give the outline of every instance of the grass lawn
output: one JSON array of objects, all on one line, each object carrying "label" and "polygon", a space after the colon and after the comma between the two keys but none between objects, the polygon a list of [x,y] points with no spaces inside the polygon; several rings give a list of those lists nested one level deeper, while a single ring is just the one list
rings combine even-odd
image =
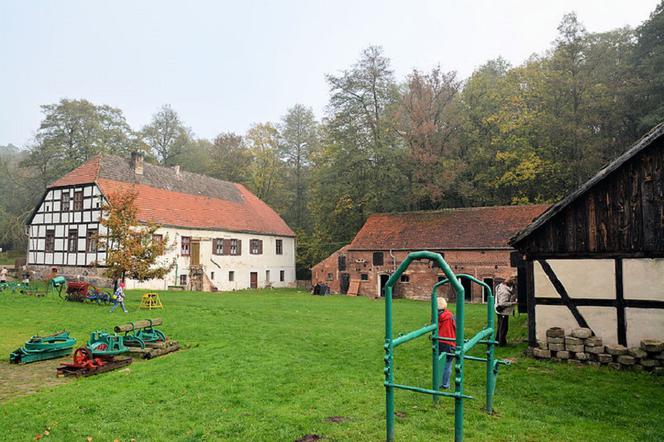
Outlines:
[{"label": "grass lawn", "polygon": [[[41,369],[41,365],[7,367],[7,355],[32,335],[68,329],[82,344],[93,329],[110,329],[118,323],[149,317],[164,317],[163,330],[186,346],[184,350],[149,361],[137,361],[126,369],[91,377],[57,383],[38,381],[31,394],[4,393],[0,398],[0,440],[29,441],[49,427],[50,435],[41,440],[76,441],[91,435],[94,441],[131,440],[197,441],[202,440],[293,441],[307,434],[320,434],[327,440],[384,441],[383,332],[383,301],[339,296],[316,297],[293,290],[268,290],[217,294],[182,292],[161,293],[165,310],[152,314],[137,309],[141,292],[128,292],[129,314],[107,312],[108,308],[61,301],[57,296],[34,298],[18,294],[0,293],[0,348],[2,373]],[[478,399],[466,402],[465,440],[568,441],[628,441],[663,440],[664,379],[643,374],[535,361],[522,357],[523,344],[498,351],[498,356],[516,358],[515,365],[500,370],[496,392],[494,417],[484,414],[484,364],[467,361],[466,392]],[[444,399],[435,407],[428,395],[396,391],[397,440],[452,440],[454,400]],[[397,382],[430,387],[430,342],[422,338],[397,349]],[[406,332],[426,324],[428,316],[428,303],[400,300],[395,303],[395,331]],[[467,306],[467,333],[483,326],[484,306]],[[510,340],[519,340],[525,336],[525,316],[511,323]],[[40,363],[48,378],[54,374],[53,364]],[[13,382],[6,376],[0,382]]]}]

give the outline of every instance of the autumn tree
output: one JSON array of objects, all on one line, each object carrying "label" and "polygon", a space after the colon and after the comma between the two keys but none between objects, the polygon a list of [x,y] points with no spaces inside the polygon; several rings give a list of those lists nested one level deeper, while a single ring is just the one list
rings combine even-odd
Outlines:
[{"label": "autumn tree", "polygon": [[219,179],[238,183],[247,184],[249,180],[249,170],[252,160],[252,154],[245,144],[243,137],[231,132],[218,134],[208,149],[208,165],[207,174],[211,176]]},{"label": "autumn tree", "polygon": [[252,156],[252,160],[249,166],[249,186],[256,195],[278,209],[283,207],[287,204],[279,195],[283,188],[283,164],[281,157],[278,129],[270,123],[255,124],[247,133],[246,138],[247,147]]},{"label": "autumn tree", "polygon": [[102,209],[103,215],[100,222],[106,231],[106,235],[99,238],[100,246],[107,248],[104,274],[111,279],[127,278],[143,281],[151,279],[160,279],[165,277],[175,265],[175,261],[167,262],[160,258],[164,255],[168,248],[168,239],[167,235],[158,240],[154,236],[159,226],[153,223],[140,223],[138,217],[138,210],[136,205],[137,193],[134,189],[129,189],[110,194]]}]

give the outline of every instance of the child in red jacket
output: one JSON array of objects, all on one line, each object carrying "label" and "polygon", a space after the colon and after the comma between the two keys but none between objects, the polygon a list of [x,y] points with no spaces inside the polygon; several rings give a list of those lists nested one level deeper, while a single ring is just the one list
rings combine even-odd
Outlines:
[{"label": "child in red jacket", "polygon": [[456,321],[454,315],[447,308],[447,301],[440,296],[437,300],[438,310],[438,334],[439,338],[447,338],[439,340],[439,353],[447,353],[446,361],[443,373],[443,378],[441,388],[446,389],[450,388],[450,380],[454,359],[454,353],[456,346]]}]

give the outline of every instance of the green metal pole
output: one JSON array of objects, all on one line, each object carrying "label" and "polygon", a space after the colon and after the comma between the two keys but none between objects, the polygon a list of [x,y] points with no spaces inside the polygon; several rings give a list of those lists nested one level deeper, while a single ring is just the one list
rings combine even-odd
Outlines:
[{"label": "green metal pole", "polygon": [[450,279],[453,285],[456,280],[455,291],[457,299],[456,306],[456,316],[457,330],[455,354],[456,358],[455,362],[456,366],[455,371],[455,391],[458,395],[455,399],[455,442],[463,442],[463,426],[464,412],[463,408],[464,380],[464,311],[465,292],[464,289],[455,277],[454,280]]},{"label": "green metal pole", "polygon": [[394,421],[394,387],[392,386],[394,382],[393,369],[392,323],[392,286],[386,284],[385,291],[385,354],[384,358],[385,364],[384,373],[385,371],[386,405],[386,441],[391,442],[395,440]]},{"label": "green metal pole", "polygon": [[[432,390],[439,391],[441,379],[441,364],[439,356],[438,325],[437,292],[437,288],[434,284],[431,297],[431,324],[435,324],[435,328],[432,332]],[[433,401],[435,405],[438,401],[438,396],[433,394]]]},{"label": "green metal pole", "polygon": [[486,410],[488,414],[493,414],[493,399],[495,390],[496,378],[496,373],[494,368],[495,348],[495,328],[494,323],[495,319],[494,312],[494,298],[492,290],[487,286],[488,293],[487,304],[487,326],[493,330],[488,340],[487,345],[486,388]]}]

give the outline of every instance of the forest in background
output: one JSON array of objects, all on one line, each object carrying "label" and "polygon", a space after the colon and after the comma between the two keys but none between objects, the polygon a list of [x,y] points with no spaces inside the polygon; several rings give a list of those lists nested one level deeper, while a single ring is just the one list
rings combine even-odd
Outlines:
[{"label": "forest in background", "polygon": [[0,146],[0,246],[8,250],[25,248],[25,223],[48,184],[100,152],[128,156],[132,150],[142,149],[149,161],[244,184],[279,213],[298,235],[298,277],[307,278],[307,269],[333,251],[348,243],[371,213],[477,206],[555,202],[587,179],[664,118],[664,1],[638,29],[622,28],[603,33],[589,33],[573,12],[564,16],[558,27],[558,36],[549,49],[514,67],[501,58],[488,61],[466,79],[437,67],[429,71],[412,70],[405,78],[395,78],[389,59],[380,47],[367,47],[352,66],[338,73],[326,75],[330,99],[321,120],[304,104],[294,104],[279,121],[254,124],[245,134],[222,132],[213,140],[198,138],[172,107],[164,104],[143,128],[130,128],[121,109],[80,99],[66,99],[42,106],[43,118],[33,140],[27,146]]}]

